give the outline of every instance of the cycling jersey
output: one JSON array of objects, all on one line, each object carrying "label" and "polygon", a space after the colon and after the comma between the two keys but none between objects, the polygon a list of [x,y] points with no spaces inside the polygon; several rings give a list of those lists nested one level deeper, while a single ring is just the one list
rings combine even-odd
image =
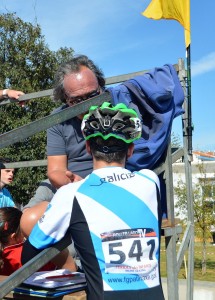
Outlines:
[{"label": "cycling jersey", "polygon": [[54,196],[45,213],[34,228],[29,238],[29,242],[37,249],[43,249],[60,241],[66,234],[70,233],[80,257],[87,281],[87,300],[93,300],[110,299],[114,300],[124,299],[155,299],[159,300],[164,299],[160,280],[159,258],[160,238],[159,191],[159,180],[155,173],[146,169],[133,173],[121,167],[105,167],[94,171],[83,180],[61,187]]}]

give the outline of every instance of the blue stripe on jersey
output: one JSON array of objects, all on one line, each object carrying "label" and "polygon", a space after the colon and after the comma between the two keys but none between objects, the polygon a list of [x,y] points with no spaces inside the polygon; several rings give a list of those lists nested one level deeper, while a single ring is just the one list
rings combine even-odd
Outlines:
[{"label": "blue stripe on jersey", "polygon": [[136,290],[148,288],[148,287],[139,275],[133,274],[113,274],[105,273],[105,265],[104,261],[105,261],[101,245],[101,239],[91,232],[91,238],[92,236],[93,243],[96,248],[96,252],[98,256],[97,258],[102,274],[103,280],[114,290],[131,290],[130,285],[132,282],[132,289]]},{"label": "blue stripe on jersey", "polygon": [[[78,192],[82,193],[96,201],[108,209],[120,218],[127,223],[130,228],[136,228],[140,227],[140,220],[143,220],[144,227],[153,228],[159,237],[158,224],[157,219],[148,206],[139,198],[128,191],[124,189],[109,182],[106,182],[99,185],[95,185],[95,183],[101,183],[100,177],[92,173],[84,183],[79,187]],[[135,217],[131,217],[129,212],[135,211]],[[129,210],[122,209],[125,207],[129,208]]]},{"label": "blue stripe on jersey", "polygon": [[145,178],[146,178],[151,181],[155,184],[157,183],[151,178],[146,175],[141,173],[141,172],[136,171],[135,173],[134,171],[134,173],[139,175]]},{"label": "blue stripe on jersey", "polygon": [[52,245],[58,242],[59,241],[55,239],[48,235],[44,234],[43,230],[42,232],[40,228],[37,223],[33,229],[29,237],[29,241],[34,247],[38,249],[42,249],[47,248],[47,247]]}]

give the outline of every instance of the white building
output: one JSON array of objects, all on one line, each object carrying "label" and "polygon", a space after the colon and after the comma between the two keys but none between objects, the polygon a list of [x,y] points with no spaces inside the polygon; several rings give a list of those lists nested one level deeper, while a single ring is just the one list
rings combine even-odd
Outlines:
[{"label": "white building", "polygon": [[[193,162],[191,163],[192,169],[192,185],[194,186],[197,184],[201,183],[201,179],[207,182],[211,189],[207,189],[207,194],[208,200],[213,210],[214,216],[215,214],[215,157],[214,155],[210,153],[206,153],[198,151],[193,151]],[[173,164],[173,183],[175,187],[177,186],[180,181],[185,182],[185,174],[184,163],[182,162],[177,162]],[[179,217],[183,219],[185,217],[181,214],[179,214]],[[175,195],[175,203],[177,202],[177,198]],[[176,212],[180,212],[177,210],[176,208]]]}]

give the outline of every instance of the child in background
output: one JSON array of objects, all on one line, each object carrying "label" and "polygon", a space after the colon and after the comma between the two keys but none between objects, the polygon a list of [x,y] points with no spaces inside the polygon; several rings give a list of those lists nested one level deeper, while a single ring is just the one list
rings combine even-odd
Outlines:
[{"label": "child in background", "polygon": [[15,205],[11,195],[7,188],[5,186],[12,183],[14,176],[14,169],[6,169],[4,163],[8,163],[12,162],[8,159],[4,158],[1,157],[0,160],[0,207],[7,207],[11,206],[14,207]]},{"label": "child in background", "polygon": [[[21,261],[21,257],[22,249],[24,241],[24,236],[20,229],[20,221],[22,214],[20,210],[14,207],[2,207],[0,210],[0,275],[10,275],[22,266]],[[39,270],[44,271],[54,270],[57,268],[66,268],[72,271],[76,271],[77,268],[72,258],[68,257],[68,250],[66,249],[60,253],[61,255],[56,256],[52,261],[48,263]]]},{"label": "child in background", "polygon": [[21,211],[14,207],[2,207],[0,210],[0,275],[9,275],[13,273],[13,272],[21,267],[21,255],[24,238],[19,228],[20,220],[22,213]]}]

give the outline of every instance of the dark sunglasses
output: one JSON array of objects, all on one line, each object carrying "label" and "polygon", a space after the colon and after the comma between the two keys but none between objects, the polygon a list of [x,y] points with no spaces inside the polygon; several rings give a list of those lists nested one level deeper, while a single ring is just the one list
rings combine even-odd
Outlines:
[{"label": "dark sunglasses", "polygon": [[78,104],[88,99],[98,96],[101,92],[101,88],[99,86],[98,89],[90,93],[83,96],[71,97],[66,94],[65,94],[67,98],[67,101],[69,101],[71,105],[72,104],[73,105]]}]

